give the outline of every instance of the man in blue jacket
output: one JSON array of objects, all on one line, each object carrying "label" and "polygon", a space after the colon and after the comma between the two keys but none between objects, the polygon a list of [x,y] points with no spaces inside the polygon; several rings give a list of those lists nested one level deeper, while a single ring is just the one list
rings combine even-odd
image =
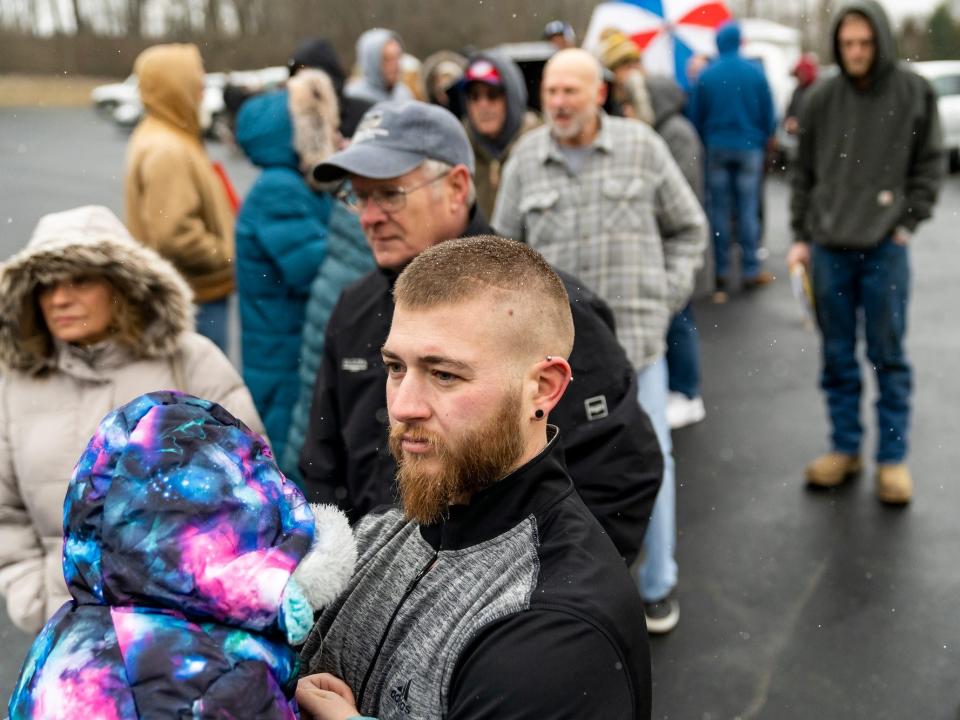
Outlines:
[{"label": "man in blue jacket", "polygon": [[707,209],[714,244],[716,285],[715,302],[726,301],[729,244],[731,223],[735,222],[741,251],[742,283],[745,288],[757,288],[774,280],[773,275],[763,269],[757,254],[760,236],[759,201],[761,197],[765,148],[777,125],[770,89],[762,70],[740,55],[741,31],[737,22],[727,22],[717,33],[718,59],[702,72],[691,94],[690,115],[706,147],[706,179]]}]

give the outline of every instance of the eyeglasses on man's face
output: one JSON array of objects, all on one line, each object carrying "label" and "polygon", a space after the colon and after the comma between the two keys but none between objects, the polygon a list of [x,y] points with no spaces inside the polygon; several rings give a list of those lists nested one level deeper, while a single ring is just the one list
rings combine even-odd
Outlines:
[{"label": "eyeglasses on man's face", "polygon": [[452,170],[448,170],[443,173],[411,187],[393,186],[383,186],[374,188],[370,190],[358,190],[348,181],[336,194],[337,199],[344,203],[353,213],[362,214],[371,200],[382,212],[391,213],[400,212],[406,205],[406,196],[447,176]]}]

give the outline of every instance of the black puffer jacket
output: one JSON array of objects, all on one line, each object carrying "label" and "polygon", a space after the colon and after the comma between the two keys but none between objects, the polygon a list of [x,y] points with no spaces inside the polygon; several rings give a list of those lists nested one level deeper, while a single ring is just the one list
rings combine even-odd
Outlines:
[{"label": "black puffer jacket", "polygon": [[[569,359],[575,379],[549,418],[563,432],[566,460],[575,488],[629,563],[637,556],[662,477],[662,457],[650,420],[637,403],[635,371],[615,338],[613,315],[605,303],[571,276],[559,273],[570,295],[575,329],[575,345]],[[388,335],[393,313],[393,273],[375,270],[344,290],[329,322],[310,415],[310,424],[299,462],[305,491],[311,502],[335,502],[355,521],[380,505],[395,502],[395,463],[388,449],[388,418],[385,400],[385,377],[380,350]],[[493,233],[479,212],[475,213],[463,236]]]}]

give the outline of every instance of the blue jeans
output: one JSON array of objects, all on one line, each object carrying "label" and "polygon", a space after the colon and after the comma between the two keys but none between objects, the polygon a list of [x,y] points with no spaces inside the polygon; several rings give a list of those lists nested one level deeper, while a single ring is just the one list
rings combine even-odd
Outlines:
[{"label": "blue jeans", "polygon": [[637,581],[641,596],[648,602],[659,601],[668,595],[676,585],[678,570],[674,557],[676,541],[676,513],[675,480],[671,435],[666,415],[667,399],[667,371],[665,358],[661,358],[638,371],[638,401],[650,418],[663,454],[664,463],[663,480],[655,501],[653,512],[644,539],[644,559],[637,571]]},{"label": "blue jeans", "polygon": [[712,233],[715,258],[715,276],[725,279],[729,271],[729,250],[732,222],[736,220],[737,238],[741,248],[742,279],[749,280],[757,277],[761,270],[757,255],[760,236],[759,202],[763,178],[764,151],[760,149],[748,150],[730,150],[713,148],[706,151],[706,205]]},{"label": "blue jeans", "polygon": [[228,297],[223,299],[204,303],[196,305],[196,324],[197,332],[214,342],[224,354],[228,354]]},{"label": "blue jeans", "polygon": [[666,356],[669,379],[668,385],[671,392],[678,392],[691,399],[698,397],[700,393],[699,336],[690,304],[673,317],[668,330],[666,341],[667,345]]},{"label": "blue jeans", "polygon": [[879,397],[876,403],[878,426],[877,463],[899,463],[907,456],[912,374],[904,349],[910,279],[908,249],[887,239],[877,246],[866,250],[836,250],[814,245],[812,257],[812,283],[822,341],[822,360],[821,387],[825,394],[832,428],[831,442],[834,450],[848,454],[859,454],[862,435],[860,415],[861,374],[856,354],[858,327],[862,316],[867,356],[877,375]]}]

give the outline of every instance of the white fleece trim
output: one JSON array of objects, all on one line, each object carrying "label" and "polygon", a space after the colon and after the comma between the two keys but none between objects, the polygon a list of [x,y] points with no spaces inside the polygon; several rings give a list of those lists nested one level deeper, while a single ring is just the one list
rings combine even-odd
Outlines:
[{"label": "white fleece trim", "polygon": [[314,610],[320,610],[334,600],[345,588],[352,575],[357,558],[356,542],[346,517],[339,509],[332,505],[311,505],[315,520],[315,538],[313,547],[294,572],[294,577]]}]

